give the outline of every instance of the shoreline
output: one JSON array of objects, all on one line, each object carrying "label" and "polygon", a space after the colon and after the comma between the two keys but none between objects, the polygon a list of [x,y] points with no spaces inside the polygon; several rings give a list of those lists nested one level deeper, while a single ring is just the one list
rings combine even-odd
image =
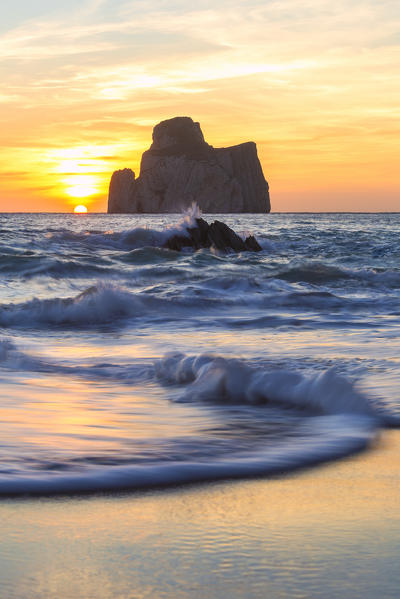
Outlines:
[{"label": "shoreline", "polygon": [[302,597],[395,598],[400,584],[398,557],[400,546],[400,514],[398,508],[400,473],[400,430],[386,429],[370,450],[341,460],[285,476],[265,479],[205,484],[139,493],[15,500],[7,499],[0,501],[0,512],[3,531],[0,554],[3,597],[22,599],[86,597],[90,598],[205,597]]}]

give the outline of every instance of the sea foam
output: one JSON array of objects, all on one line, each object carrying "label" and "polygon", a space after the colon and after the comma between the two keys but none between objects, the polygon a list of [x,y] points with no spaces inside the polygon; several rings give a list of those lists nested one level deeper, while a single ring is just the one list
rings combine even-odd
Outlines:
[{"label": "sea foam", "polygon": [[358,391],[353,384],[332,369],[319,373],[312,377],[306,377],[298,373],[284,370],[270,370],[266,368],[255,368],[241,360],[205,354],[197,356],[187,356],[177,353],[171,353],[155,363],[155,371],[158,378],[169,383],[187,384],[186,391],[178,397],[179,401],[202,401],[233,402],[254,404],[275,403],[326,414],[355,414],[368,416],[374,419],[374,412],[367,399]]}]

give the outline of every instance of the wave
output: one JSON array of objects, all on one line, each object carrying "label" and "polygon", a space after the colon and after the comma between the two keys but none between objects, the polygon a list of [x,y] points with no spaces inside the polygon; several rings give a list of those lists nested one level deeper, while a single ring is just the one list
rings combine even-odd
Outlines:
[{"label": "wave", "polygon": [[230,459],[210,459],[192,461],[185,456],[180,460],[126,466],[98,467],[87,471],[64,474],[57,473],[28,475],[0,475],[0,497],[35,495],[77,494],[120,491],[124,490],[135,491],[172,486],[230,479],[242,479],[283,474],[290,471],[315,465],[325,461],[334,460],[365,449],[375,436],[375,431],[368,420],[358,422],[356,427],[342,416],[332,416],[327,419],[323,417],[315,417],[309,427],[307,439],[303,443],[285,442],[277,442],[274,446],[253,453],[248,452]]},{"label": "wave", "polygon": [[[263,308],[268,288],[276,293],[276,285],[268,281],[263,287],[255,280],[238,276],[218,277],[209,280],[197,281],[193,275],[169,266],[165,268],[159,266],[154,273],[153,266],[138,269],[123,286],[110,282],[98,282],[73,297],[34,298],[24,302],[4,304],[0,305],[0,327],[27,327],[31,328],[47,326],[85,327],[85,326],[117,324],[130,319],[147,319],[153,323],[184,318],[189,326],[196,322],[204,313],[215,316],[214,326],[218,326],[223,322],[222,313],[230,308],[239,307]],[[137,286],[147,280],[153,284],[147,287]],[[173,283],[167,284],[170,277],[174,278]],[[273,303],[270,297],[268,301],[272,307]],[[282,299],[277,299],[278,303],[282,304]]]},{"label": "wave", "polygon": [[180,258],[180,253],[164,248],[147,246],[143,246],[115,256],[113,257],[125,263],[135,265],[156,265],[177,260]]},{"label": "wave", "polygon": [[[206,354],[191,356],[178,353],[168,354],[155,362],[153,366],[141,364],[126,365],[100,364],[85,368],[51,364],[18,351],[9,339],[0,341],[0,361],[14,367],[38,369],[48,373],[109,377],[136,383],[139,375],[148,382],[155,379],[171,388],[170,398],[178,402],[206,403],[220,410],[219,419],[223,418],[227,406],[239,405],[255,411],[249,421],[268,422],[273,405],[289,411],[282,421],[293,423],[293,414],[298,413],[296,429],[281,436],[276,435],[240,449],[234,434],[226,438],[226,452],[198,451],[198,445],[205,442],[207,438],[191,437],[189,442],[180,443],[182,454],[177,458],[162,451],[146,457],[135,458],[122,455],[110,465],[109,460],[88,459],[76,465],[73,460],[36,470],[27,465],[28,471],[4,472],[0,475],[0,496],[28,494],[36,495],[114,491],[123,489],[136,490],[181,484],[279,474],[341,457],[365,449],[374,438],[381,418],[365,396],[348,381],[331,370],[309,377],[290,371],[270,369],[266,366],[254,366],[245,361]],[[176,393],[177,384],[183,389],[183,393]]]},{"label": "wave", "polygon": [[23,254],[6,254],[0,256],[0,272],[10,275],[19,276],[26,279],[42,276],[46,276],[54,278],[87,278],[93,276],[103,276],[107,274],[116,274],[110,266],[104,266],[87,262],[85,256],[85,261],[73,259],[68,260],[55,258],[31,253],[25,253]]},{"label": "wave", "polygon": [[276,403],[326,414],[358,414],[376,418],[374,412],[367,399],[355,389],[354,385],[331,369],[309,378],[286,370],[272,371],[252,367],[243,361],[206,354],[198,356],[188,356],[178,353],[173,353],[156,362],[155,367],[156,376],[161,380],[171,383],[188,385],[184,393],[179,397],[179,401],[224,401],[254,404]]},{"label": "wave", "polygon": [[131,316],[138,312],[143,312],[143,302],[138,298],[116,286],[108,284],[100,284],[89,288],[75,297],[71,298],[34,299],[17,304],[0,305],[0,325],[4,327],[15,326],[37,326],[37,324],[58,325],[88,325],[112,322],[120,318]]},{"label": "wave", "polygon": [[[0,305],[0,326],[6,328],[15,327],[42,328],[54,326],[65,327],[121,326],[127,322],[140,319],[141,324],[153,324],[178,320],[185,326],[242,327],[323,326],[374,326],[374,322],[357,321],[356,313],[376,304],[374,299],[343,298],[328,292],[293,290],[282,286],[278,281],[270,279],[261,283],[249,277],[220,277],[209,280],[197,281],[183,272],[169,267],[165,270],[158,268],[156,277],[151,267],[141,269],[123,286],[112,283],[98,283],[71,297],[36,298],[23,302]],[[284,307],[295,312],[277,316],[276,311]],[[139,283],[143,284],[150,278],[152,286],[138,287]],[[389,297],[384,300],[386,307],[395,301]],[[300,317],[301,312],[310,312],[310,318]],[[351,308],[352,314],[350,320],[346,308]],[[174,284],[168,283],[171,276],[175,277]],[[344,309],[345,317],[339,318]]]},{"label": "wave", "polygon": [[177,224],[165,226],[163,230],[157,230],[146,227],[139,227],[119,232],[110,231],[104,232],[93,231],[75,232],[66,229],[55,233],[47,233],[47,239],[54,243],[69,244],[73,242],[89,246],[110,248],[117,249],[133,249],[149,247],[155,247],[162,248],[168,239],[176,235],[186,235],[188,228],[196,226],[196,218],[201,217],[201,212],[196,204],[192,204],[187,210],[183,211],[182,217]]},{"label": "wave", "polygon": [[[203,309],[225,307],[230,304],[234,305],[236,301],[207,297],[197,297],[196,292],[194,300],[191,293],[183,294],[176,290],[166,291],[164,286],[154,286],[149,290],[131,293],[128,289],[112,283],[99,283],[88,288],[74,297],[42,299],[34,298],[26,302],[14,303],[0,305],[0,326],[5,328],[14,327],[62,326],[83,328],[98,325],[116,325],[127,319],[142,319],[147,318],[152,324],[162,322],[189,317],[189,322],[193,322]],[[193,313],[194,308],[198,311]]]},{"label": "wave", "polygon": [[6,339],[0,339],[0,364],[5,367],[15,370],[22,371],[48,372],[47,366],[43,360],[34,357],[18,350],[13,342],[9,339],[5,338]]},{"label": "wave", "polygon": [[0,340],[0,364],[5,368],[22,371],[29,371],[101,379],[131,383],[156,381],[169,385],[185,385],[185,391],[179,395],[174,392],[173,400],[179,402],[208,402],[220,404],[265,405],[278,405],[320,414],[345,414],[362,415],[397,427],[399,420],[395,413],[390,413],[384,403],[372,402],[351,383],[333,368],[320,372],[312,377],[307,377],[293,371],[275,367],[255,366],[246,361],[233,358],[227,358],[206,353],[198,356],[189,356],[179,353],[170,353],[152,363],[148,360],[125,364],[106,362],[78,366],[58,363],[19,350],[11,339],[4,338]]},{"label": "wave", "polygon": [[107,363],[94,364],[86,367],[80,366],[70,366],[44,360],[19,350],[10,338],[0,339],[0,362],[4,366],[15,369],[92,376],[107,378],[132,380],[133,372],[142,379],[150,380],[154,378],[163,384],[185,386],[184,393],[177,396],[174,392],[174,401],[183,402],[207,402],[256,405],[277,404],[314,413],[331,414],[355,414],[379,418],[367,398],[357,390],[353,384],[332,369],[321,372],[312,377],[306,377],[290,370],[256,367],[243,360],[206,354],[191,356],[179,353],[168,353],[152,365],[141,363],[122,365]]},{"label": "wave", "polygon": [[326,283],[331,283],[354,279],[359,282],[363,282],[372,286],[398,288],[400,287],[400,270],[387,269],[383,268],[365,268],[353,269],[346,267],[324,262],[310,260],[306,261],[295,259],[282,269],[274,274],[274,277],[291,282],[304,282],[319,285]]},{"label": "wave", "polygon": [[78,244],[86,248],[95,249],[103,249],[130,250],[135,248],[152,247],[161,247],[167,238],[165,231],[160,231],[145,227],[139,227],[121,232],[108,231],[104,232],[86,231],[88,232],[75,232],[67,230],[62,230],[55,233],[48,234],[48,241],[54,244],[68,245],[69,248],[71,243]]},{"label": "wave", "polygon": [[62,364],[35,356],[18,349],[11,339],[5,338],[0,340],[0,365],[9,370],[41,373],[53,375],[63,375],[83,378],[91,380],[105,380],[128,384],[136,384],[151,381],[154,377],[154,368],[152,363],[146,362],[136,362],[132,364],[126,364],[122,365],[109,362],[96,363],[91,365],[74,365]]},{"label": "wave", "polygon": [[248,304],[262,308],[291,307],[302,309],[307,308],[315,309],[338,308],[351,304],[353,308],[364,308],[366,300],[343,297],[326,290],[319,290],[315,288],[304,288],[290,284],[277,278],[272,277],[264,278],[260,276],[242,275],[238,273],[236,274],[222,275],[206,278],[198,285],[198,294],[208,292],[218,297],[223,295],[232,299],[236,298],[238,305]]}]

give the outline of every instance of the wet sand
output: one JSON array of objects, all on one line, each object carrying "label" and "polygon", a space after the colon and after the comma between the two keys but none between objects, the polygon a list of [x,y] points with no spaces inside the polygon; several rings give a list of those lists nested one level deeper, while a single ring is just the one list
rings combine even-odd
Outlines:
[{"label": "wet sand", "polygon": [[125,494],[74,498],[6,500],[0,503],[1,536],[0,551],[0,596],[8,599],[87,598],[234,598],[265,597],[269,599],[321,597],[327,599],[339,597],[369,599],[398,597],[400,585],[400,430],[386,430],[371,450],[354,457],[280,478],[193,486],[141,494]]}]

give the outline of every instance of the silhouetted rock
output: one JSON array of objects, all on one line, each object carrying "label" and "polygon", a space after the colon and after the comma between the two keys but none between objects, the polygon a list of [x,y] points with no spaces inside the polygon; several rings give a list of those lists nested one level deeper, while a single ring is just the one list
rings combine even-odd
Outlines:
[{"label": "silhouetted rock", "polygon": [[108,210],[109,213],[121,213],[130,212],[131,200],[135,190],[136,181],[134,172],[128,168],[115,171],[111,178],[109,189],[109,198],[112,198],[112,202],[109,201]]},{"label": "silhouetted rock", "polygon": [[237,252],[246,251],[262,251],[261,247],[253,236],[249,236],[244,240],[239,236],[229,227],[225,223],[215,220],[210,226],[203,218],[196,218],[196,227],[187,227],[187,237],[183,234],[176,234],[167,240],[163,247],[178,251],[185,247],[191,247],[196,250],[202,248],[208,248],[213,247],[221,251],[233,251]]},{"label": "silhouetted rock", "polygon": [[248,142],[225,148],[214,148],[205,142],[200,125],[188,117],[176,117],[160,123],[154,127],[152,146],[142,154],[140,176],[136,179],[131,169],[116,170],[111,179],[109,193],[108,212],[153,213],[177,213],[195,202],[204,213],[254,212],[263,213],[270,211],[268,184],[265,180],[257,154],[256,143]]}]

